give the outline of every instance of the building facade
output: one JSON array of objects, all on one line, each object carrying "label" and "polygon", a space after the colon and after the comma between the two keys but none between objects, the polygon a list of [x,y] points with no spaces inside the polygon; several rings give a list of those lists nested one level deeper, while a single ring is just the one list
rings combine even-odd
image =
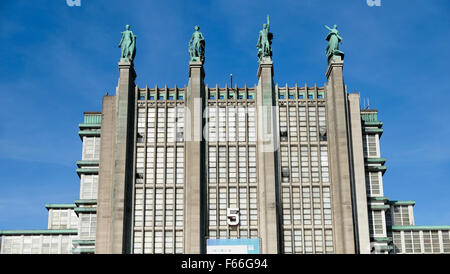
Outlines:
[{"label": "building facade", "polygon": [[[83,143],[82,157],[77,163],[76,171],[80,179],[80,199],[71,204],[48,204],[49,224],[47,230],[1,230],[1,253],[171,253],[207,253],[216,239],[235,247],[235,242],[250,239],[257,243],[259,252],[266,254],[336,253],[340,254],[399,253],[450,253],[450,226],[414,226],[413,201],[392,201],[383,194],[383,175],[386,171],[386,159],[382,158],[379,140],[384,130],[375,109],[361,109],[359,93],[349,93],[343,79],[343,52],[330,57],[325,73],[326,83],[322,86],[277,86],[273,82],[274,68],[272,58],[260,58],[256,72],[258,84],[252,87],[210,87],[204,83],[205,73],[202,59],[191,59],[186,87],[138,87],[135,83],[136,75],[132,59],[122,58],[119,64],[119,79],[115,95],[103,97],[101,112],[86,112],[78,133]],[[245,249],[230,249],[223,251],[244,253]]]}]

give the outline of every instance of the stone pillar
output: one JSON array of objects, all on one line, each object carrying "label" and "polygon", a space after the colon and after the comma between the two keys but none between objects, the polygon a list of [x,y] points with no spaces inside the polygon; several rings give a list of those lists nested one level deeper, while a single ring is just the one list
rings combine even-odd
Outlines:
[{"label": "stone pillar", "polygon": [[333,219],[334,235],[335,253],[342,254],[350,254],[355,253],[355,245],[354,224],[352,206],[351,179],[349,148],[350,143],[348,133],[347,108],[347,98],[343,78],[343,61],[340,57],[336,56],[331,59],[326,73],[327,81],[326,87],[328,114],[328,128],[329,156],[332,190],[332,201]]},{"label": "stone pillar", "polygon": [[111,253],[111,245],[112,207],[112,196],[114,161],[114,149],[113,151],[115,136],[115,96],[103,96],[102,112],[100,153],[98,186],[97,209],[97,222],[96,231],[95,254],[106,254]]},{"label": "stone pillar", "polygon": [[356,94],[348,94],[351,141],[353,170],[354,174],[354,192],[355,192],[353,205],[356,210],[356,219],[358,240],[358,248],[357,252],[361,254],[370,254],[370,240],[369,229],[368,214],[367,199],[364,162],[363,143],[360,107],[360,95],[355,93]]},{"label": "stone pillar", "polygon": [[205,203],[203,195],[205,178],[205,165],[206,161],[205,154],[205,149],[202,135],[203,127],[203,111],[205,104],[205,92],[204,79],[205,75],[202,62],[189,62],[189,82],[186,97],[185,126],[185,214],[184,241],[185,253],[190,254],[197,254],[205,252],[204,238],[205,234],[204,227],[206,222],[203,208]]},{"label": "stone pillar", "polygon": [[257,94],[256,98],[257,104],[257,159],[258,179],[259,201],[259,223],[261,242],[261,252],[264,254],[274,254],[279,253],[277,209],[278,202],[277,198],[278,176],[277,152],[278,148],[278,135],[277,114],[274,107],[275,105],[273,77],[273,62],[270,60],[260,62],[257,73],[258,79]]},{"label": "stone pillar", "polygon": [[[99,188],[106,192],[100,193],[101,203],[99,203],[98,213],[100,217],[97,230],[97,236],[101,243],[96,250],[100,253],[116,254],[129,253],[131,234],[129,221],[131,217],[131,195],[133,175],[134,118],[135,94],[135,82],[136,74],[132,63],[120,61],[119,64],[119,78],[118,85],[116,89],[115,103],[114,124],[112,128],[112,138],[115,140],[109,142],[112,146],[105,149],[113,149],[113,154],[101,150],[100,167],[105,166],[105,170],[100,170],[99,177]],[[107,157],[113,157],[112,166],[106,166],[112,160]],[[109,239],[105,242],[104,235],[108,235]],[[105,186],[108,184],[113,184],[110,186]],[[105,224],[105,222],[110,222],[110,224]]]}]

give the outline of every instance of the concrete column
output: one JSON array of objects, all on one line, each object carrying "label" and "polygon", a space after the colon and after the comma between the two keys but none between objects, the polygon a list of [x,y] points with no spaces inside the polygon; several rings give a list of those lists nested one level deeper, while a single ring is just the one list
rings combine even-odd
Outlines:
[{"label": "concrete column", "polygon": [[367,197],[366,188],[365,174],[362,132],[360,106],[360,95],[355,93],[356,94],[348,94],[351,139],[352,145],[352,158],[354,177],[354,207],[356,210],[356,219],[358,240],[358,253],[363,254],[370,254],[370,241],[368,217]]},{"label": "concrete column", "polygon": [[257,104],[257,161],[258,179],[259,201],[259,228],[261,240],[261,252],[264,254],[274,254],[279,253],[278,228],[277,210],[278,206],[277,192],[278,182],[278,163],[277,159],[278,141],[278,135],[277,114],[274,107],[275,105],[273,77],[273,62],[270,60],[260,62],[257,73],[258,79],[257,94],[256,98]]},{"label": "concrete column", "polygon": [[189,80],[186,98],[185,127],[185,185],[185,214],[184,241],[185,253],[190,254],[195,254],[204,253],[204,234],[205,236],[204,226],[206,222],[203,207],[205,203],[203,195],[205,178],[205,149],[202,135],[203,125],[203,110],[205,106],[205,98],[204,75],[203,64],[200,62],[189,62]]},{"label": "concrete column", "polygon": [[326,73],[327,81],[326,89],[327,95],[328,121],[328,129],[329,155],[332,189],[332,198],[333,220],[334,235],[335,253],[342,254],[350,254],[355,253],[355,243],[354,226],[352,206],[351,179],[349,148],[350,143],[348,133],[347,108],[347,98],[343,78],[343,61],[338,57],[334,57],[330,62]]},{"label": "concrete column", "polygon": [[[100,177],[99,188],[103,188],[104,193],[99,192],[99,197],[102,201],[102,205],[98,209],[98,213],[101,217],[97,230],[97,237],[100,237],[101,242],[96,251],[103,253],[121,254],[130,252],[131,228],[129,222],[131,215],[131,196],[133,172],[134,120],[135,85],[134,81],[136,77],[133,65],[134,64],[120,61],[119,64],[119,80],[116,90],[113,125],[110,130],[113,132],[107,137],[115,140],[107,140],[111,146],[106,149],[113,149],[113,154],[101,150],[100,166],[105,168],[98,173]],[[112,166],[111,161],[109,157],[113,157]],[[111,224],[104,224],[107,220]],[[104,238],[108,234],[108,241]],[[107,184],[113,184],[108,187]]]},{"label": "concrete column", "polygon": [[115,127],[115,96],[105,96],[103,99],[102,109],[101,140],[99,170],[98,192],[97,205],[97,222],[96,233],[95,254],[106,254],[111,253],[112,202],[112,194],[114,162],[114,151],[112,148],[114,147]]}]

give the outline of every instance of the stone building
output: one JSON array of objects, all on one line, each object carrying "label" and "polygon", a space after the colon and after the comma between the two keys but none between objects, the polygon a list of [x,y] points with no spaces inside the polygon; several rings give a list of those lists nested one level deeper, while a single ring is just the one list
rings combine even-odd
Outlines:
[{"label": "stone building", "polygon": [[118,65],[119,79],[115,95],[104,95],[101,112],[86,112],[78,133],[83,143],[82,159],[76,162],[80,183],[80,199],[71,204],[48,204],[49,224],[47,230],[2,230],[1,253],[217,253],[224,252],[253,253],[363,253],[450,253],[450,226],[414,226],[413,201],[391,201],[383,193],[383,175],[386,171],[386,159],[382,158],[379,142],[383,130],[375,109],[360,109],[360,94],[348,92],[343,79],[344,54],[339,50],[331,51],[323,86],[277,86],[273,82],[274,68],[271,55],[262,53],[256,71],[257,85],[251,87],[209,86],[204,83],[205,73],[201,56],[192,55],[188,67],[187,85],[183,87],[138,87],[135,83],[134,55],[123,56]]}]

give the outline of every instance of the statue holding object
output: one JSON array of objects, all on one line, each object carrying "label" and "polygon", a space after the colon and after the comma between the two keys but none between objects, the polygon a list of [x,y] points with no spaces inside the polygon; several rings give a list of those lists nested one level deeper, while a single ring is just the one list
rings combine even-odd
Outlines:
[{"label": "statue holding object", "polygon": [[263,61],[266,59],[271,59],[272,55],[272,51],[271,46],[272,42],[270,41],[273,39],[273,35],[270,31],[270,28],[269,15],[267,15],[267,23],[263,25],[263,29],[259,32],[259,36],[258,41],[256,46],[258,50],[257,54],[259,62]]},{"label": "statue holding object", "polygon": [[328,40],[328,45],[326,50],[326,54],[328,59],[328,63],[334,56],[338,56],[343,60],[344,58],[344,52],[340,51],[339,48],[339,43],[342,42],[343,38],[339,35],[339,33],[337,29],[337,25],[334,25],[333,29],[332,29],[326,25],[324,26],[330,31],[326,38],[327,42]]}]

